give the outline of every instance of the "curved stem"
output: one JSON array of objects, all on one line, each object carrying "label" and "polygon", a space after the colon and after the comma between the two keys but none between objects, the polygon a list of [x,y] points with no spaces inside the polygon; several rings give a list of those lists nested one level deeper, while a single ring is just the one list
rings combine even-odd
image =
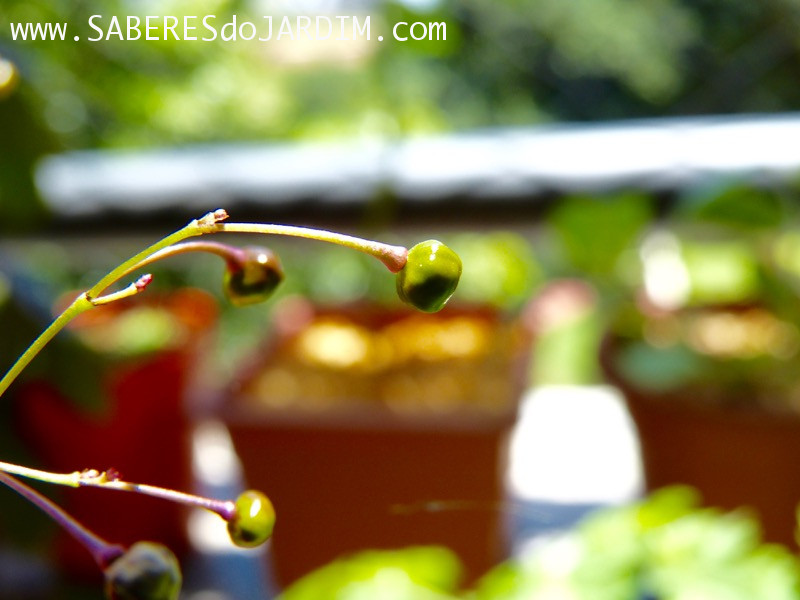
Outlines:
[{"label": "curved stem", "polygon": [[[219,209],[199,219],[194,220],[179,230],[155,243],[127,260],[109,273],[87,291],[87,295],[91,300],[125,275],[145,265],[174,254],[189,251],[190,247],[182,248],[176,252],[167,252],[166,249],[188,238],[213,233],[251,233],[297,237],[333,243],[369,254],[380,260],[391,271],[395,273],[401,270],[406,263],[408,251],[405,247],[392,245],[329,231],[302,227],[255,223],[222,223],[228,216],[224,210]],[[214,246],[209,243],[198,250],[211,251]]]},{"label": "curved stem", "polygon": [[106,289],[145,260],[158,251],[190,237],[218,231],[218,223],[228,217],[227,212],[221,208],[213,212],[208,213],[199,219],[195,219],[179,230],[165,237],[133,256],[111,271],[86,292],[87,297],[91,299],[99,295]]},{"label": "curved stem", "polygon": [[104,568],[124,553],[125,549],[121,546],[107,542],[86,528],[53,502],[35,490],[24,484],[8,474],[0,472],[0,482],[12,489],[36,506],[49,516],[68,532],[87,549],[100,567]]},{"label": "curved stem", "polygon": [[405,247],[392,245],[329,231],[302,227],[254,223],[223,223],[218,225],[218,230],[222,232],[239,233],[255,233],[299,237],[332,243],[369,254],[380,260],[393,273],[400,271],[406,263],[408,251]]},{"label": "curved stem", "polygon": [[61,485],[75,488],[80,487],[92,487],[120,491],[134,492],[175,502],[191,507],[202,508],[215,513],[227,521],[232,517],[236,508],[232,501],[213,499],[150,485],[134,483],[121,480],[114,472],[93,470],[79,471],[68,473],[55,473],[21,466],[10,463],[0,462],[0,473],[11,474],[52,484]]},{"label": "curved stem", "polygon": [[192,221],[183,228],[153,244],[129,259],[110,272],[91,288],[82,294],[49,325],[32,343],[0,380],[0,397],[4,393],[15,379],[51,339],[74,318],[97,304],[104,304],[142,291],[151,280],[148,276],[143,277],[130,288],[105,296],[101,296],[102,292],[157,251],[189,237],[216,231],[216,224],[227,217],[227,213],[222,209],[218,210]]},{"label": "curved stem", "polygon": [[135,284],[134,288],[102,296],[103,291],[127,274],[143,266],[166,257],[193,250],[212,251],[226,257],[222,246],[210,242],[179,245],[173,251],[169,248],[188,238],[211,233],[253,233],[299,237],[332,243],[367,253],[379,259],[393,272],[399,272],[407,262],[408,250],[404,247],[391,245],[328,231],[301,227],[253,223],[220,223],[228,217],[226,210],[219,209],[193,221],[177,231],[163,238],[119,265],[78,298],[37,338],[0,381],[0,397],[17,376],[48,342],[74,317],[95,305],[110,302],[142,290],[150,280],[145,277]]},{"label": "curved stem", "polygon": [[108,295],[92,299],[85,293],[80,295],[41,333],[18,359],[7,373],[0,380],[0,397],[21,372],[56,334],[62,330],[71,320],[80,314],[94,307],[132,296],[143,291],[152,280],[152,276],[148,274],[141,277],[134,283],[119,291]]},{"label": "curved stem", "polygon": [[122,277],[148,265],[164,259],[182,254],[194,252],[205,252],[217,255],[223,259],[231,267],[236,267],[246,260],[245,253],[239,248],[225,244],[209,241],[192,241],[188,242],[177,243],[162,249],[155,252],[145,259],[136,264],[131,266],[119,276]]}]

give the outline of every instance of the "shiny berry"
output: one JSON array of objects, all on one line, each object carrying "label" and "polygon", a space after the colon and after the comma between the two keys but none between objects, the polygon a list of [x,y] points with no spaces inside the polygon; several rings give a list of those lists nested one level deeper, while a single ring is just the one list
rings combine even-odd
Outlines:
[{"label": "shiny berry", "polygon": [[401,300],[424,312],[436,312],[442,309],[456,289],[462,270],[462,264],[459,255],[437,240],[429,240],[416,245],[409,250],[407,264],[398,272],[396,282],[397,292]]},{"label": "shiny berry", "polygon": [[236,306],[242,306],[262,302],[269,298],[284,278],[283,268],[276,254],[269,249],[258,247],[242,248],[245,257],[239,264],[229,264],[225,273],[224,284],[224,291],[229,300]]},{"label": "shiny berry", "polygon": [[274,507],[266,495],[258,491],[249,490],[242,493],[235,502],[235,513],[228,523],[228,530],[231,540],[238,546],[248,548],[259,546],[271,537],[276,519]]},{"label": "shiny berry", "polygon": [[179,596],[182,580],[179,564],[174,554],[165,546],[152,542],[137,542],[105,569],[105,595],[112,600],[176,600]]}]

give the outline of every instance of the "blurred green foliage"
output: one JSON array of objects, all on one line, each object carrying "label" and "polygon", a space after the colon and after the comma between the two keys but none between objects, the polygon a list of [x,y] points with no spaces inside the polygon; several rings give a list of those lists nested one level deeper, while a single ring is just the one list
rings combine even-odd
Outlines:
[{"label": "blurred green foliage", "polygon": [[399,550],[367,551],[346,559],[341,559],[319,569],[290,586],[281,596],[281,600],[365,600],[375,598],[390,600],[446,600],[457,588],[461,571],[461,566],[456,556],[447,549],[435,547],[417,547]]},{"label": "blurred green foliage", "polygon": [[615,273],[621,255],[625,250],[634,246],[642,232],[651,222],[653,213],[649,198],[642,194],[631,193],[605,198],[584,196],[564,198],[548,218],[562,244],[570,266],[575,272],[595,279],[600,285]]},{"label": "blurred green foliage", "polygon": [[[33,190],[30,167],[40,155],[61,150],[100,147],[147,147],[195,143],[310,138],[388,139],[411,134],[492,126],[669,115],[792,110],[800,103],[800,89],[795,84],[800,57],[796,24],[800,21],[800,0],[771,0],[763,3],[660,0],[634,5],[624,0],[539,1],[442,0],[421,4],[390,0],[340,6],[341,11],[372,17],[370,42],[260,42],[120,41],[87,42],[89,15],[102,14],[105,28],[111,15],[217,15],[218,27],[236,13],[241,21],[270,14],[280,19],[287,4],[238,0],[173,0],[143,6],[121,0],[62,2],[46,0],[5,0],[0,7],[0,57],[13,63],[20,76],[17,88],[0,89],[0,125],[4,142],[0,150],[0,202],[15,209],[2,225],[9,231],[38,226],[42,213]],[[9,22],[69,22],[69,36],[65,42],[11,41]],[[393,24],[400,21],[446,22],[447,41],[398,42],[389,36]],[[324,14],[322,4],[308,3],[297,12]],[[73,33],[83,36],[79,43],[69,39]]]},{"label": "blurred green foliage", "polygon": [[[254,42],[126,42],[114,38],[98,43],[11,41],[8,22],[69,22],[70,33],[93,34],[87,23],[89,15],[104,14],[103,27],[111,15],[218,15],[218,27],[234,14],[241,20],[284,14],[278,4],[257,5],[243,0],[172,0],[144,8],[119,0],[67,3],[42,0],[7,0],[0,8],[0,53],[15,62],[23,78],[19,96],[68,147],[139,145],[325,135],[391,135],[422,131],[558,120],[591,120],[670,113],[775,110],[796,107],[800,94],[790,83],[800,58],[796,50],[797,33],[788,25],[800,18],[800,3],[794,0],[776,0],[762,4],[697,2],[692,5],[666,0],[633,6],[621,0],[547,1],[533,4],[519,0],[443,0],[415,10],[400,1],[377,2],[353,11],[372,16],[371,42],[333,45],[317,51],[301,43]],[[447,22],[447,41],[377,42],[378,33],[388,37],[392,25],[399,21]],[[323,7],[312,3],[302,7],[312,15]],[[736,82],[725,78],[736,66]]]}]

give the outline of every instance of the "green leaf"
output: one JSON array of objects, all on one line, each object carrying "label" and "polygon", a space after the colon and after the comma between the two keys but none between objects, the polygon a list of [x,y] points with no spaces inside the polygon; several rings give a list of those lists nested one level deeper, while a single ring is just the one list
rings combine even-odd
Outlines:
[{"label": "green leaf", "polygon": [[444,600],[451,597],[457,588],[461,572],[461,565],[455,555],[448,549],[437,547],[413,547],[399,550],[367,551],[337,560],[307,575],[290,586],[281,596],[281,600],[369,600],[375,598],[390,600]]},{"label": "green leaf", "polygon": [[650,221],[652,214],[652,209],[649,199],[645,196],[631,193],[607,199],[578,196],[564,199],[551,215],[549,221],[560,238],[567,259],[573,269],[598,277],[613,276],[619,259],[625,250],[632,246],[640,234]]},{"label": "green leaf", "polygon": [[774,191],[745,184],[733,184],[721,190],[714,189],[702,191],[687,199],[687,217],[693,219],[746,230],[753,230],[778,227],[787,216],[781,199]]}]

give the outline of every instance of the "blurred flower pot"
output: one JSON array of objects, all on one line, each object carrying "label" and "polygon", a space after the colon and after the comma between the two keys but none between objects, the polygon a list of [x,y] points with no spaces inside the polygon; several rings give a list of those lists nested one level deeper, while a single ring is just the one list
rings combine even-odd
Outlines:
[{"label": "blurred flower pot", "polygon": [[[767,540],[791,545],[795,544],[796,510],[800,497],[800,475],[796,472],[800,459],[800,417],[789,411],[771,411],[759,404],[765,391],[743,386],[738,391],[714,381],[682,385],[672,389],[657,390],[645,388],[633,381],[620,368],[623,343],[609,336],[605,341],[601,351],[601,363],[609,380],[623,391],[631,414],[638,430],[647,487],[651,490],[678,483],[691,485],[700,491],[706,504],[726,508],[748,507],[757,510]],[[787,398],[768,398],[766,402],[775,405],[785,404]]]},{"label": "blurred flower pot", "polygon": [[[82,315],[69,326],[81,341],[102,355],[112,356],[101,375],[101,409],[90,411],[80,408],[79,403],[58,390],[56,381],[36,380],[23,383],[15,395],[15,426],[43,469],[68,473],[86,468],[118,470],[127,480],[188,490],[191,485],[188,424],[184,403],[197,355],[216,320],[216,301],[200,290],[183,290],[164,296],[149,295],[100,307]],[[184,512],[177,504],[136,495],[84,488],[60,490],[63,508],[110,542],[129,544],[142,539],[162,541],[178,553],[187,549]],[[59,534],[55,548],[59,564],[68,574],[94,579],[98,574],[90,555],[67,534]],[[75,372],[77,378],[91,375]]]},{"label": "blurred flower pot", "polygon": [[448,308],[435,316],[365,306],[317,311],[302,303],[276,314],[277,336],[259,360],[245,371],[222,408],[249,484],[270,494],[279,516],[272,546],[272,567],[281,586],[345,553],[370,548],[392,548],[422,544],[442,544],[456,551],[465,563],[469,580],[477,577],[505,555],[502,476],[506,458],[506,436],[515,419],[528,343],[518,326],[491,311]]}]

